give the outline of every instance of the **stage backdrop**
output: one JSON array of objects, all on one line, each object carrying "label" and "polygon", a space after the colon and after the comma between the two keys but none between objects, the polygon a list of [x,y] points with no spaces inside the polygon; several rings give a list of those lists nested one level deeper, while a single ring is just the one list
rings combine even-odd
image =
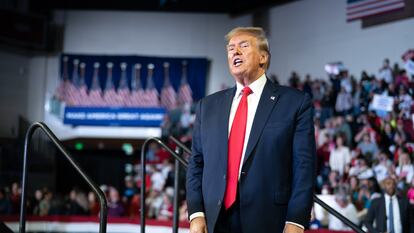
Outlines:
[{"label": "stage backdrop", "polygon": [[58,77],[59,81],[51,102],[51,112],[61,118],[65,124],[76,126],[85,125],[110,126],[123,126],[154,127],[160,126],[165,113],[170,110],[191,104],[205,96],[206,77],[208,66],[208,60],[204,58],[177,58],[133,56],[109,56],[62,54],[60,58],[60,73]]}]

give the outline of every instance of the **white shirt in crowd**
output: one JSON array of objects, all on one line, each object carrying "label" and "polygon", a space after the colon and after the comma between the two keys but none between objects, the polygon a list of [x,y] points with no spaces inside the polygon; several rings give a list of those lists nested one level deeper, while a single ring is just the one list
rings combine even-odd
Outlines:
[{"label": "white shirt in crowd", "polygon": [[336,148],[331,151],[329,160],[329,164],[332,170],[338,171],[341,174],[339,175],[343,175],[344,174],[346,165],[350,163],[351,159],[351,155],[350,151],[348,147],[347,147],[344,146],[340,148]]},{"label": "white shirt in crowd", "polygon": [[387,67],[388,68],[382,68],[379,73],[378,79],[380,80],[384,80],[388,84],[393,82],[393,77],[391,68]]},{"label": "white shirt in crowd", "polygon": [[414,165],[410,164],[405,164],[407,165],[398,166],[396,169],[396,175],[400,177],[405,176],[405,181],[407,184],[411,184],[411,182],[414,176]]},{"label": "white shirt in crowd", "polygon": [[[345,208],[341,208],[335,201],[335,206],[333,206],[338,212],[347,218],[351,221],[356,224],[360,224],[357,216],[357,211],[355,207],[352,203],[349,203]],[[343,231],[351,231],[351,228],[350,228],[336,217],[330,214],[329,217],[329,223],[328,227],[330,230]]]}]

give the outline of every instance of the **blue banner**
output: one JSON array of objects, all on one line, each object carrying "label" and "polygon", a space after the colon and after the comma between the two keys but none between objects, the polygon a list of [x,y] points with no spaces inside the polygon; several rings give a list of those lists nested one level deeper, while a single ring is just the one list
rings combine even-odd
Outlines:
[{"label": "blue banner", "polygon": [[64,124],[68,124],[76,126],[80,125],[101,126],[125,126],[148,127],[160,127],[166,112],[165,108],[121,108],[101,107],[97,108],[87,107],[66,107],[64,115]]}]

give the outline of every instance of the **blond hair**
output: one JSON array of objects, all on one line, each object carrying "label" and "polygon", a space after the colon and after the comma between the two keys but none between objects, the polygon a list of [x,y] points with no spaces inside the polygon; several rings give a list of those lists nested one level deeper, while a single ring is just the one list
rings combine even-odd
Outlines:
[{"label": "blond hair", "polygon": [[265,52],[267,55],[267,59],[265,63],[263,69],[267,70],[270,64],[270,59],[271,55],[270,53],[268,39],[267,39],[265,31],[260,27],[236,27],[226,34],[225,37],[226,43],[228,44],[232,37],[238,34],[248,34],[256,38],[257,42],[257,45],[260,51]]}]

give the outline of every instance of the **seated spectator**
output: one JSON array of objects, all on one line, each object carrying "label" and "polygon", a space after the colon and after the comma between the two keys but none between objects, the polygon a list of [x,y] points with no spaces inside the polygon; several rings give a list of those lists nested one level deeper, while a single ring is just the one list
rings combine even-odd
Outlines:
[{"label": "seated spectator", "polygon": [[[345,191],[338,191],[335,195],[335,207],[334,205],[335,210],[356,224],[359,224],[359,221],[357,217],[357,211],[355,207],[352,203],[349,202],[349,199]],[[328,228],[331,230],[342,231],[350,231],[351,229],[345,224],[337,218],[334,216],[330,214],[329,217],[329,224]]]},{"label": "seated spectator", "polygon": [[39,216],[45,216],[49,215],[49,211],[51,206],[51,202],[53,198],[53,193],[51,191],[47,191],[47,189],[44,194],[44,198],[40,201],[39,206]]},{"label": "seated spectator", "polygon": [[132,198],[138,191],[137,187],[136,187],[133,179],[132,176],[126,176],[124,180],[125,189],[124,191],[123,198],[125,203],[129,203]]},{"label": "seated spectator", "polygon": [[350,168],[349,173],[350,176],[357,176],[359,180],[364,179],[368,179],[374,177],[374,173],[372,169],[368,166],[366,159],[362,156],[358,156],[356,160],[354,165]]},{"label": "seated spectator", "polygon": [[389,158],[386,152],[381,152],[378,157],[378,162],[374,169],[375,176],[378,182],[380,183],[387,177],[391,176],[393,168],[393,164],[391,160]]},{"label": "seated spectator", "polygon": [[406,185],[410,184],[413,179],[414,173],[414,165],[412,164],[410,156],[407,150],[405,148],[399,156],[399,161],[395,171],[398,179],[398,187],[403,190]]},{"label": "seated spectator", "polygon": [[172,197],[167,194],[168,193],[163,193],[162,196],[162,201],[159,212],[157,218],[159,220],[171,220],[173,216],[173,212]]},{"label": "seated spectator", "polygon": [[100,208],[99,203],[97,201],[96,195],[91,190],[88,194],[88,211],[91,216],[97,216],[99,214]]},{"label": "seated spectator", "polygon": [[407,192],[407,197],[412,207],[412,210],[414,210],[413,206],[414,208],[414,179],[412,179],[410,187]]},{"label": "seated spectator", "polygon": [[11,201],[7,198],[6,193],[4,189],[0,188],[0,215],[7,215],[12,214],[12,205]]},{"label": "seated spectator", "polygon": [[83,215],[87,214],[88,207],[86,195],[80,191],[81,190],[73,189],[70,192],[68,200],[66,206],[68,216],[69,215]]},{"label": "seated spectator", "polygon": [[120,196],[118,190],[113,187],[110,187],[109,190],[108,210],[108,216],[117,217],[123,216],[125,214],[125,210],[123,205],[121,201],[120,200]]},{"label": "seated spectator", "polygon": [[371,156],[372,157],[368,159],[371,160],[376,159],[378,151],[378,149],[377,145],[375,141],[371,141],[370,135],[366,133],[366,134],[363,135],[363,140],[359,143],[357,147],[360,149],[363,155],[367,156],[367,154],[370,154]]}]

